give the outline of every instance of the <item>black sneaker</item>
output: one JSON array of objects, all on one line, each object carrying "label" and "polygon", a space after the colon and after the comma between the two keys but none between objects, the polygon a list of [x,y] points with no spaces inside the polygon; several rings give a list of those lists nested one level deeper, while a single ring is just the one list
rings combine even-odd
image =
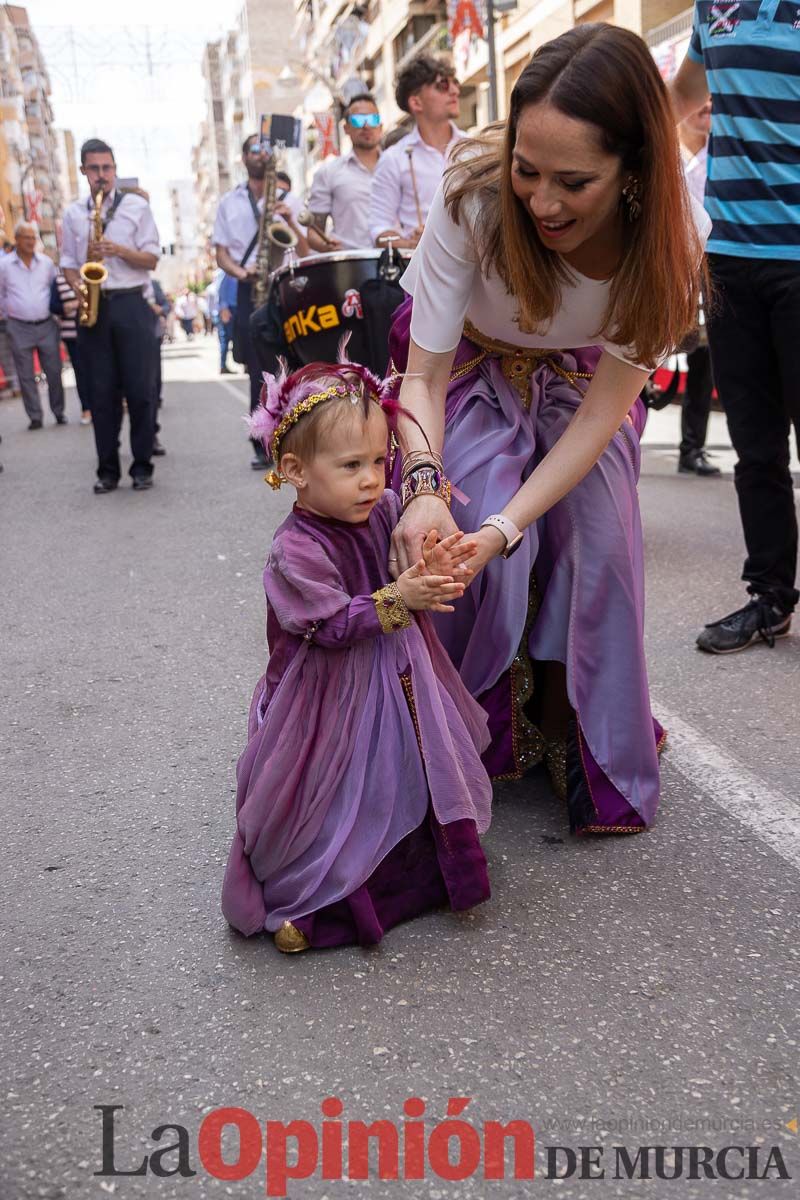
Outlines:
[{"label": "black sneaker", "polygon": [[766,597],[757,596],[742,608],[713,623],[707,624],[696,640],[697,647],[710,653],[725,654],[741,651],[760,640],[773,647],[777,638],[790,634],[792,614],[777,607]]},{"label": "black sneaker", "polygon": [[678,473],[691,473],[701,476],[721,476],[721,470],[709,462],[707,454],[705,450],[700,450],[688,456],[679,458]]}]

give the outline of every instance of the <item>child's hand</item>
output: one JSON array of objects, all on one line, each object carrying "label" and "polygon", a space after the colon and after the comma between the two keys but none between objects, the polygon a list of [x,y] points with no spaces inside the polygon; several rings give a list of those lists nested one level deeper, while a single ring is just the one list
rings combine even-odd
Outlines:
[{"label": "child's hand", "polygon": [[438,530],[430,530],[423,543],[422,554],[427,572],[436,575],[451,575],[456,580],[468,583],[475,573],[466,561],[475,556],[477,549],[477,542],[464,540],[465,536],[460,530],[439,541]]},{"label": "child's hand", "polygon": [[416,564],[401,574],[397,580],[397,587],[408,609],[414,611],[454,612],[454,608],[445,601],[457,599],[463,595],[466,585],[462,582],[454,582],[453,577],[427,574],[424,559],[420,559]]}]

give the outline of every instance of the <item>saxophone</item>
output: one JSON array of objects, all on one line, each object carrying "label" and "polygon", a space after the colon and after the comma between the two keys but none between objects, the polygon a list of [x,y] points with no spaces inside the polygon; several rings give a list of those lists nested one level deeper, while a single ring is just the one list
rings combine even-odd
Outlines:
[{"label": "saxophone", "polygon": [[254,289],[254,306],[258,307],[266,301],[270,275],[282,265],[285,254],[297,244],[297,236],[284,222],[274,218],[274,211],[276,200],[276,173],[277,167],[275,154],[271,153],[265,171],[264,207],[260,218],[256,262],[255,266],[256,278]]},{"label": "saxophone", "polygon": [[[100,261],[88,261],[80,267],[81,287],[81,303],[79,321],[80,325],[88,328],[95,326],[98,316],[101,285],[107,280],[108,272]],[[102,240],[103,230],[101,211],[104,196],[102,190],[98,190],[94,197],[94,210],[91,220],[92,231],[91,240],[96,241]]]}]

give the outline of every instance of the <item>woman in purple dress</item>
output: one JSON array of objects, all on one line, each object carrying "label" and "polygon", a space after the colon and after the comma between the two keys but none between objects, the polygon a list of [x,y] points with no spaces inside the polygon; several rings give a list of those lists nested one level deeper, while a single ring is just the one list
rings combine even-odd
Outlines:
[{"label": "woman in purple dress", "polygon": [[652,368],[680,342],[695,320],[699,266],[710,222],[685,189],[674,122],[665,88],[644,42],[630,31],[602,24],[579,26],[537,50],[512,91],[509,120],[464,146],[433,203],[420,244],[402,281],[411,298],[397,311],[391,349],[395,369],[405,373],[399,398],[419,424],[400,418],[397,480],[405,509],[393,537],[395,570],[407,569],[428,530],[477,529],[477,576],[450,622],[435,620],[438,633],[467,687],[489,713],[492,744],[483,759],[493,777],[516,777],[545,757],[557,791],[567,799],[571,829],[577,833],[636,832],[651,823],[658,803],[661,729],[651,716],[643,644],[643,561],[637,486],[645,411],[639,396]]},{"label": "woman in purple dress", "polygon": [[364,367],[315,364],[287,378],[266,377],[265,401],[251,425],[278,467],[268,478],[277,487],[285,479],[297,490],[297,504],[275,534],[264,575],[270,657],[251,704],[248,744],[237,765],[237,825],[223,887],[223,914],[244,935],[270,930],[280,951],[290,952],[351,942],[374,943],[394,924],[432,907],[469,908],[489,897],[486,863],[478,837],[490,824],[491,785],[479,757],[488,742],[485,714],[471,698],[433,632],[425,610],[452,615],[452,601],[463,595],[475,546],[458,533],[438,542],[434,530],[422,541],[420,558],[392,582],[388,565],[389,543],[400,510],[396,494],[384,489],[389,436],[387,415],[394,419],[398,406]]}]

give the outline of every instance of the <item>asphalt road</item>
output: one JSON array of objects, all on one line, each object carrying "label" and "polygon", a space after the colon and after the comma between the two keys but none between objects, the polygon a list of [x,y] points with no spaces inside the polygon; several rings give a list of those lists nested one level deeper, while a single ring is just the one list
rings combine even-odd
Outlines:
[{"label": "asphalt road", "polygon": [[[439,912],[394,930],[380,947],[281,957],[267,939],[243,940],[228,929],[219,911],[220,883],[232,827],[234,764],[242,747],[250,692],[264,664],[263,560],[290,498],[272,493],[248,467],[243,379],[216,377],[213,347],[203,341],[167,349],[164,443],[153,492],[93,496],[93,434],[77,424],[77,402],[69,394],[71,425],[29,434],[19,401],[0,404],[0,509],[3,838],[1,1200],[101,1197],[256,1197],[265,1191],[264,1125],[271,1121],[270,1180],[279,1187],[280,1123],[308,1121],[303,1138],[322,1144],[322,1101],[339,1097],[343,1122],[386,1120],[401,1130],[401,1179],[336,1180],[335,1121],[328,1121],[327,1180],[308,1158],[299,1165],[310,1177],[286,1183],[290,1197],[528,1197],[740,1197],[800,1194],[798,1052],[799,638],[717,661],[693,650],[698,626],[742,602],[741,543],[731,478],[705,481],[675,475],[674,413],[663,414],[649,430],[641,492],[648,547],[648,642],[654,703],[674,733],[663,764],[663,804],[656,828],[640,838],[574,841],[542,775],[498,788],[495,821],[486,839],[494,895],[490,902],[466,918]],[[442,1179],[428,1163],[424,1179],[412,1179],[414,1123],[402,1107],[411,1096],[424,1100],[427,1138],[444,1122],[450,1097],[471,1097],[461,1130],[466,1165],[488,1122],[528,1122],[536,1133],[536,1180],[486,1179],[482,1164],[461,1180]],[[689,1152],[666,1151],[659,1179],[629,1181],[617,1150],[653,1146],[751,1146],[761,1179],[689,1179]],[[254,1174],[240,1181],[214,1178],[201,1164],[196,1135],[205,1116],[222,1106],[250,1110],[240,1153],[253,1155]],[[161,1174],[102,1176],[102,1110],[117,1104],[114,1166],[129,1171],[182,1136],[162,1125],[186,1127],[188,1177],[177,1176],[178,1150],[153,1160]],[[589,1147],[585,1178],[549,1179],[547,1146]],[[727,472],[732,463],[720,417],[711,432]],[[229,1128],[222,1144],[229,1162],[237,1161],[237,1140]],[[749,1161],[735,1152],[723,1162],[733,1176]],[[443,1126],[428,1146],[442,1168]],[[792,1180],[779,1179],[774,1145]]]}]

